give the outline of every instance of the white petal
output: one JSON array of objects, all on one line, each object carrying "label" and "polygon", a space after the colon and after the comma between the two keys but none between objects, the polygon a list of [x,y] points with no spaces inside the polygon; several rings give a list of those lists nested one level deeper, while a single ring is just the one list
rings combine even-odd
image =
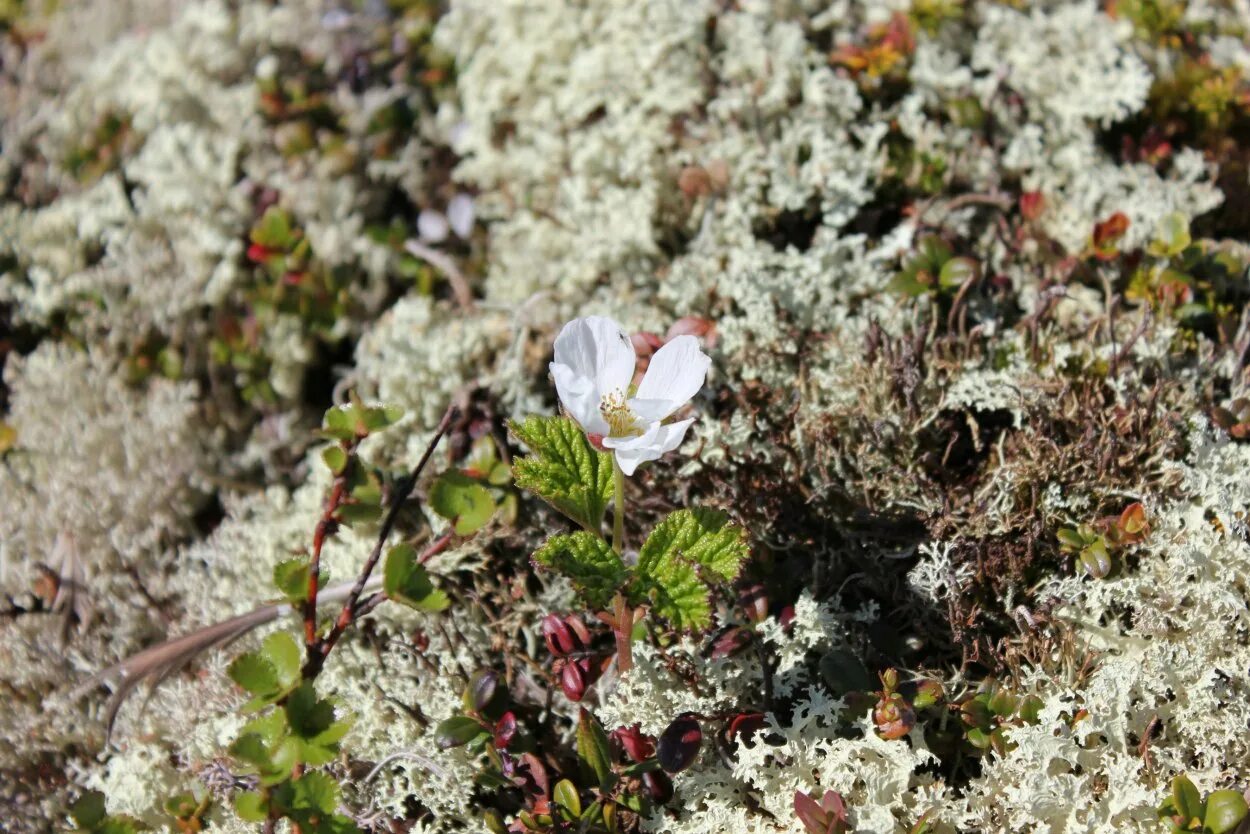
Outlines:
[{"label": "white petal", "polygon": [[591,378],[578,375],[574,370],[564,364],[553,362],[548,366],[555,382],[559,399],[567,412],[588,433],[606,435],[610,430],[599,409],[600,397]]},{"label": "white petal", "polygon": [[565,325],[555,341],[555,363],[567,365],[576,376],[592,380],[597,396],[626,391],[632,380],[636,364],[636,357],[632,343],[619,324],[607,317],[591,316],[574,320]]},{"label": "white petal", "polygon": [[631,407],[646,420],[661,420],[671,414],[691,399],[702,387],[712,360],[700,350],[697,338],[687,335],[676,337],[665,344],[651,357],[646,373],[637,391],[635,400],[631,401]]},{"label": "white petal", "polygon": [[450,200],[447,207],[447,217],[451,227],[455,234],[462,239],[468,239],[472,233],[475,220],[475,207],[473,198],[465,193],[457,193]]},{"label": "white petal", "polygon": [[432,209],[424,209],[419,214],[417,220],[417,227],[420,238],[431,243],[440,243],[448,237],[448,223],[446,218],[442,213]]},{"label": "white petal", "polygon": [[635,437],[621,438],[604,437],[603,443],[604,447],[613,449],[617,461],[625,475],[631,476],[640,463],[656,459],[680,446],[689,426],[693,423],[693,419],[687,419],[668,424],[653,423],[643,435]]}]

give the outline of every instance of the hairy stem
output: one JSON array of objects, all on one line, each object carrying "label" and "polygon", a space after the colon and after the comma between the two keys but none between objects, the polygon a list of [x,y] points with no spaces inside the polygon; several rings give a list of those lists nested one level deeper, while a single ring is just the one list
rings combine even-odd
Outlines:
[{"label": "hairy stem", "polygon": [[624,532],[623,527],[625,498],[624,493],[625,482],[623,473],[613,453],[612,458],[614,482],[613,538],[612,545],[613,549],[619,556],[623,551]]}]

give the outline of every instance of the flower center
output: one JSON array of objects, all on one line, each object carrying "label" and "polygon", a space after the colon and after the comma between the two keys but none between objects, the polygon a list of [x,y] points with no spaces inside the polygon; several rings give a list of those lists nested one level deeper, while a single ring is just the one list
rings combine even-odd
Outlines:
[{"label": "flower center", "polygon": [[602,416],[609,427],[608,437],[629,437],[643,435],[643,431],[640,418],[630,409],[622,393],[616,392],[602,396],[599,408]]}]

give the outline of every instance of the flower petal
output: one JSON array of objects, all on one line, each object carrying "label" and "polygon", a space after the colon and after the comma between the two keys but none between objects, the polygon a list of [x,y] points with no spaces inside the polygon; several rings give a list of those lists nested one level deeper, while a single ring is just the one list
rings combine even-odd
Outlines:
[{"label": "flower petal", "polygon": [[645,375],[630,405],[644,420],[662,420],[692,399],[702,386],[712,361],[699,347],[698,341],[694,336],[684,335],[673,338],[652,356]]},{"label": "flower petal", "polygon": [[555,383],[559,399],[567,412],[581,427],[585,432],[592,434],[607,434],[609,429],[599,409],[600,396],[591,378],[579,375],[566,364],[551,362],[549,368]]},{"label": "flower petal", "polygon": [[568,366],[576,376],[591,380],[598,396],[628,390],[635,370],[636,358],[632,343],[619,324],[609,318],[597,316],[574,319],[563,327],[555,342],[555,363]]},{"label": "flower petal", "polygon": [[688,428],[694,422],[692,418],[668,424],[653,423],[642,436],[619,438],[604,437],[603,442],[604,446],[613,450],[617,461],[625,475],[632,476],[638,465],[646,461],[655,460],[680,446]]}]

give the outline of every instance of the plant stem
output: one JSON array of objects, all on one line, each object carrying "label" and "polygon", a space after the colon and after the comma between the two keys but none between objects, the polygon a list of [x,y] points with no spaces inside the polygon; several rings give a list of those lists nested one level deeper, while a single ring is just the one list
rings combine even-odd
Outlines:
[{"label": "plant stem", "polygon": [[614,481],[613,539],[612,544],[613,549],[618,555],[622,553],[624,534],[623,526],[624,512],[624,490],[625,484],[624,475],[613,453],[612,458]]},{"label": "plant stem", "polygon": [[318,645],[319,650],[306,661],[303,670],[303,679],[312,680],[319,674],[326,658],[346,629],[357,616],[360,597],[379,559],[402,506],[411,493],[417,481],[437,446],[459,414],[458,406],[452,405],[447,410],[422,456],[405,481],[399,485],[390,507],[383,520],[373,548],[349,594],[331,631]]}]

